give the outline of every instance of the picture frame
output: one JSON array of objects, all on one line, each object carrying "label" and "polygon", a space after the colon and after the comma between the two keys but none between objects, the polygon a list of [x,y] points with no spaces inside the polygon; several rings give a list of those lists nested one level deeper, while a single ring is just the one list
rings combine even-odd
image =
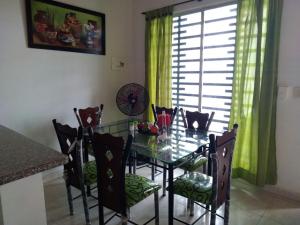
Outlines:
[{"label": "picture frame", "polygon": [[25,0],[26,2],[27,31],[28,47],[33,48],[67,51],[94,54],[105,55],[105,14],[71,5],[54,1],[42,0]]}]

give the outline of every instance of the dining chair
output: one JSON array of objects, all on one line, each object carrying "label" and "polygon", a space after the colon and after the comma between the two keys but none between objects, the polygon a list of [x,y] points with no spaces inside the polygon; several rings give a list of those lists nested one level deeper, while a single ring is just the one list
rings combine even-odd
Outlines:
[{"label": "dining chair", "polygon": [[[216,139],[214,134],[209,135],[212,161],[212,174],[207,175],[202,173],[194,172],[177,177],[173,184],[173,193],[185,197],[192,200],[190,210],[190,215],[194,216],[194,202],[200,206],[207,209],[204,214],[199,217],[194,223],[203,217],[202,216],[210,211],[211,214],[210,221],[210,225],[216,225],[216,216],[222,217],[225,225],[229,224],[230,191],[231,183],[231,169],[234,147],[238,125],[236,123],[230,132],[226,132],[221,136],[216,136]],[[217,209],[224,204],[225,203],[224,217],[221,216],[216,213]],[[186,222],[174,217],[175,220],[187,224]],[[207,205],[212,206],[210,210]]]},{"label": "dining chair", "polygon": [[[99,225],[107,224],[115,215],[122,217],[122,224],[127,224],[127,222],[137,224],[130,220],[130,208],[154,193],[155,211],[155,215],[149,222],[155,219],[155,224],[159,225],[159,211],[158,192],[161,186],[144,177],[133,174],[125,174],[126,162],[130,153],[130,150],[133,137],[129,135],[124,149],[124,139],[121,137],[116,137],[107,133],[105,134],[93,133],[91,128],[90,131],[90,136],[92,140],[92,144],[96,160],[97,172],[98,194],[99,216]],[[114,215],[105,221],[104,218],[104,207],[108,208],[116,212]]]},{"label": "dining chair", "polygon": [[[209,113],[202,113],[198,111],[194,111],[194,112],[186,110],[185,112],[182,107],[180,110],[181,115],[184,125],[185,128],[188,129],[199,131],[208,131],[214,116],[215,112],[211,112],[210,116]],[[195,121],[197,125],[195,127]]]},{"label": "dining chair", "polygon": [[158,123],[159,115],[163,115],[162,114],[164,110],[166,114],[170,116],[170,125],[172,125],[176,115],[178,107],[177,109],[177,107],[173,108],[168,108],[164,107],[156,106],[153,104],[151,105],[155,121],[156,125]]},{"label": "dining chair", "polygon": [[[184,125],[185,128],[189,130],[195,130],[198,132],[204,132],[208,131],[210,125],[212,120],[215,113],[216,112],[212,112],[210,117],[208,113],[192,112],[188,111],[184,112],[185,111],[181,108],[180,107],[180,111]],[[207,161],[208,163],[208,158],[201,152],[199,154],[195,153],[192,159],[191,159],[187,161],[184,159],[182,160],[187,162],[178,167],[184,170],[185,173],[195,171],[202,167],[203,167],[203,172],[207,172],[205,170]],[[164,170],[163,173],[163,196],[165,196],[166,190],[166,170]],[[197,128],[194,127],[195,120],[197,123]],[[190,205],[188,202],[188,206]],[[203,149],[200,150],[202,151]]]},{"label": "dining chair", "polygon": [[[163,111],[164,111],[166,115],[170,117],[170,124],[166,124],[170,127],[173,123],[177,113],[178,108],[176,107],[172,108],[168,108],[163,106],[159,106],[152,104],[151,105],[151,106],[155,121],[155,124],[159,125],[159,120],[163,113]],[[165,168],[165,166],[162,172],[163,174],[163,196],[165,196],[166,190],[166,182],[167,178],[166,176],[167,172]],[[152,180],[154,180],[156,171],[161,173],[161,171],[158,171],[157,168],[152,166]],[[155,164],[157,163],[156,161]]]},{"label": "dining chair", "polygon": [[[73,108],[76,117],[79,124],[79,126],[83,127],[84,132],[83,139],[83,146],[84,151],[83,158],[84,162],[88,162],[89,160],[89,152],[91,152],[91,141],[89,138],[88,132],[87,132],[89,127],[95,129],[99,126],[101,122],[101,118],[103,114],[103,111],[104,105],[102,104],[99,105],[101,106],[83,108],[81,109]],[[91,189],[88,185],[87,190],[87,195],[90,196],[91,194]]]},{"label": "dining chair", "polygon": [[73,108],[73,110],[77,119],[79,125],[86,129],[89,127],[95,128],[101,123],[101,119],[103,112],[104,105],[102,103],[99,108],[98,106],[95,107],[90,107],[82,109]]},{"label": "dining chair", "polygon": [[[207,113],[202,113],[197,111],[193,112],[189,111],[185,111],[181,108],[180,110],[184,126],[188,131],[194,131],[197,133],[206,132],[208,131],[211,123],[213,119],[215,112],[211,112],[211,114]],[[195,154],[193,158],[181,166],[179,167],[182,169],[186,172],[193,172],[197,170],[202,167],[203,167],[203,172],[206,173],[206,163],[207,163],[209,159],[209,155],[206,156],[202,154]],[[195,128],[195,121],[197,125]],[[200,150],[203,151],[203,149]]]},{"label": "dining chair", "polygon": [[82,164],[81,150],[82,136],[82,129],[80,126],[78,129],[70,127],[69,125],[64,125],[56,121],[56,119],[52,120],[54,127],[62,153],[68,156],[68,162],[64,166],[64,177],[67,193],[70,215],[73,215],[74,212],[73,207],[73,200],[77,199],[79,196],[73,198],[72,194],[71,187],[73,187],[81,191],[82,201],[83,199],[84,210],[86,222],[87,225],[91,224],[89,216],[89,208],[87,200],[87,196],[85,187],[92,185],[97,183],[96,166],[95,161],[91,161],[84,164]]}]

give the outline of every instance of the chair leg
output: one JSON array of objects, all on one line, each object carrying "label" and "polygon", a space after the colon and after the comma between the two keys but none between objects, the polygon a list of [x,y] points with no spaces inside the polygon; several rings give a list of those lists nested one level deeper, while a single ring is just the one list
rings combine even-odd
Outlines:
[{"label": "chair leg", "polygon": [[209,210],[210,209],[210,205],[208,203],[205,208],[207,209],[205,210]]},{"label": "chair leg", "polygon": [[155,225],[159,225],[159,203],[158,192],[157,190],[154,194],[154,198],[155,212]]},{"label": "chair leg", "polygon": [[82,197],[84,208],[85,217],[86,221],[86,225],[91,225],[90,219],[89,216],[89,210],[87,200],[87,196],[86,194],[84,185],[82,185],[81,189]]},{"label": "chair leg", "polygon": [[127,208],[127,218],[130,219],[131,217],[130,208]]},{"label": "chair leg", "polygon": [[194,201],[190,199],[189,198],[190,204],[190,216],[194,216]]},{"label": "chair leg", "polygon": [[207,172],[206,167],[206,163],[204,163],[202,167],[203,173],[204,174],[208,173]]},{"label": "chair leg", "polygon": [[99,225],[104,225],[105,224],[104,219],[104,211],[103,204],[102,206],[98,200],[98,205],[99,205],[98,209],[99,221]]},{"label": "chair leg", "polygon": [[[187,209],[189,210],[191,207],[191,200],[189,199],[187,199]],[[184,174],[187,174],[189,172],[186,170],[184,170]]]},{"label": "chair leg", "polygon": [[123,225],[127,225],[128,221],[128,217],[124,215],[121,216],[122,224]]},{"label": "chair leg", "polygon": [[165,168],[163,168],[163,195],[161,196],[166,196],[166,178],[167,172]]},{"label": "chair leg", "polygon": [[187,209],[190,209],[190,199],[187,199]]},{"label": "chair leg", "polygon": [[73,214],[74,214],[72,198],[71,186],[66,184],[67,193],[68,201],[69,209],[71,217]]},{"label": "chair leg", "polygon": [[229,223],[229,212],[230,200],[226,200],[225,202],[225,206],[224,219],[224,225],[228,225]]},{"label": "chair leg", "polygon": [[87,191],[86,192],[88,197],[92,196],[91,195],[91,189],[90,185],[87,185]]},{"label": "chair leg", "polygon": [[210,225],[215,225],[216,223],[216,208],[213,204],[212,206],[211,213]]}]

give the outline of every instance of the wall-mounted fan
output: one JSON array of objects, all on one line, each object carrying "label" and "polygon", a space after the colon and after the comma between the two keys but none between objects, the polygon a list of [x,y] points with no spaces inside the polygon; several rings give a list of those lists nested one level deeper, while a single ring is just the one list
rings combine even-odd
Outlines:
[{"label": "wall-mounted fan", "polygon": [[149,96],[147,91],[142,85],[135,83],[130,83],[121,87],[118,92],[116,98],[116,102],[118,107],[120,111],[126,115],[131,116],[136,116],[141,114],[147,109],[149,102]]}]

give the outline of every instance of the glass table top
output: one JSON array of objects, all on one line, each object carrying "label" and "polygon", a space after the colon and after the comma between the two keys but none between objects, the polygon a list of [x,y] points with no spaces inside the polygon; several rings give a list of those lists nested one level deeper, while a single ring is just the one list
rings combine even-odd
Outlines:
[{"label": "glass table top", "polygon": [[206,133],[191,134],[187,135],[187,133],[183,131],[177,130],[173,130],[171,134],[170,133],[165,141],[158,140],[157,136],[147,135],[137,133],[134,138],[131,149],[141,155],[154,159],[156,159],[164,163],[171,164],[175,164],[182,159],[191,155],[200,148],[209,143],[208,137]]},{"label": "glass table top", "polygon": [[[163,141],[158,141],[157,136],[151,135],[140,134],[136,131],[134,135],[134,139],[132,144],[131,151],[134,151],[141,155],[169,164],[176,164],[182,159],[191,155],[195,152],[200,148],[209,143],[208,133],[199,133],[191,132],[179,127],[172,126],[171,131],[169,134],[167,139]],[[95,132],[102,133],[109,133],[115,136],[121,136],[126,140],[128,135],[129,130],[128,123],[129,121],[125,119],[109,123],[105,123],[95,130]]]}]

